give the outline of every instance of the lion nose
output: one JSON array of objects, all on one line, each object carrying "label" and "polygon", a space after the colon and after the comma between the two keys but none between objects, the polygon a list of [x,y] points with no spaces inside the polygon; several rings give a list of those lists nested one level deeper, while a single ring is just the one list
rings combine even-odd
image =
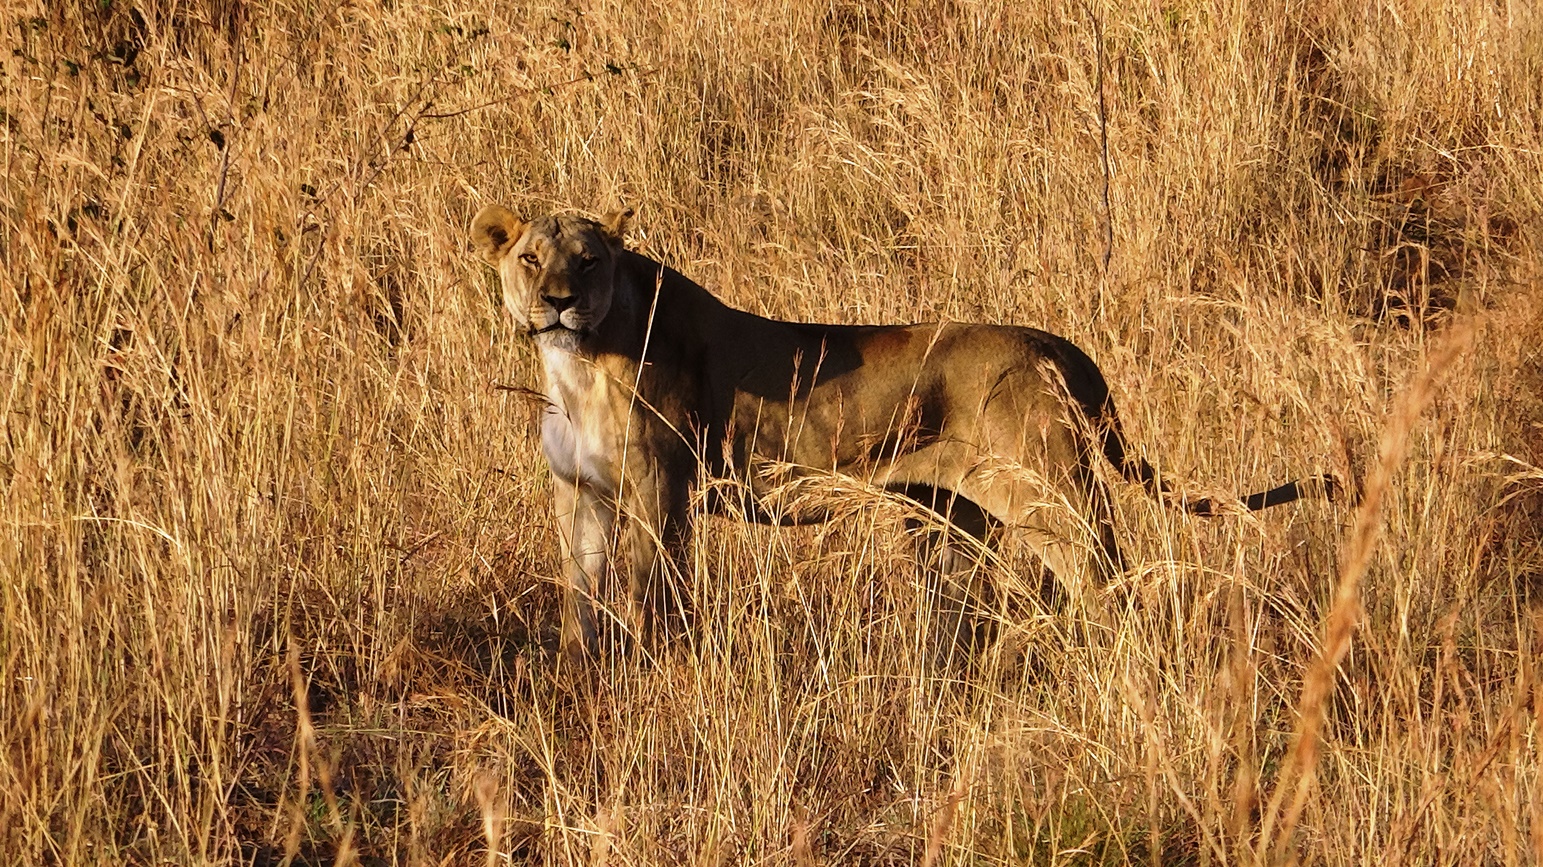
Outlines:
[{"label": "lion nose", "polygon": [[570,294],[561,296],[547,295],[542,295],[542,299],[555,313],[560,314],[565,310],[573,306],[576,301],[576,297]]}]

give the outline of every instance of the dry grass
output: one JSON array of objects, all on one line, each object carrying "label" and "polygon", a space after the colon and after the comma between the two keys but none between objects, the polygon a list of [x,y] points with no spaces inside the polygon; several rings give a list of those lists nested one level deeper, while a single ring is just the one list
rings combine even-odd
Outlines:
[{"label": "dry grass", "polygon": [[[1543,860],[1543,686],[1533,655],[1543,641],[1543,181],[1543,13],[1524,0],[1109,5],[811,0],[772,4],[536,0],[525,9],[486,3],[107,0],[6,7],[0,208],[0,848],[9,863],[1041,864],[1120,863],[1528,864]],[[1319,468],[1369,481],[1364,508],[1310,504],[1204,522],[1164,513],[1127,485],[1116,486],[1130,570],[1116,587],[1060,612],[1038,607],[1021,551],[999,566],[1005,647],[956,680],[929,663],[928,605],[891,503],[813,531],[703,521],[686,581],[702,620],[690,641],[579,671],[561,669],[548,648],[556,615],[555,546],[529,402],[498,385],[535,386],[534,355],[507,327],[462,232],[477,205],[602,208],[622,200],[640,206],[636,244],[744,307],[769,315],[851,322],[962,319],[1040,325],[1071,337],[1101,362],[1134,436],[1190,489],[1237,490]],[[1106,214],[1097,86],[1101,58],[1110,173]]]}]

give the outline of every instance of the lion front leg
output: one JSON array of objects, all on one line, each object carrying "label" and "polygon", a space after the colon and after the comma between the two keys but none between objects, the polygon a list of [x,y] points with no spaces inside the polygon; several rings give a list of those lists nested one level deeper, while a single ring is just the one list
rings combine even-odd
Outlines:
[{"label": "lion front leg", "polygon": [[569,659],[578,661],[598,653],[597,597],[601,597],[607,579],[616,523],[615,506],[586,486],[554,477],[554,509],[560,544],[560,551],[566,583],[560,642]]},{"label": "lion front leg", "polygon": [[684,619],[688,608],[686,588],[678,586],[686,543],[689,536],[688,493],[681,486],[664,484],[656,479],[634,487],[620,534],[618,552],[621,568],[626,569],[630,599],[629,622],[636,635],[644,641],[650,641],[662,631],[662,625],[673,618]]}]

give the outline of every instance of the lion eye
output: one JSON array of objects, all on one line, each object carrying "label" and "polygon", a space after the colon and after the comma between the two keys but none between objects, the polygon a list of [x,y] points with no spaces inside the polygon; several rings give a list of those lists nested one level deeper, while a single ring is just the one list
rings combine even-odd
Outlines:
[{"label": "lion eye", "polygon": [[528,267],[533,268],[539,268],[540,263],[538,257],[533,253],[528,252],[520,255],[520,261]]},{"label": "lion eye", "polygon": [[587,271],[594,267],[598,262],[598,258],[590,255],[585,255],[580,258],[580,271]]}]

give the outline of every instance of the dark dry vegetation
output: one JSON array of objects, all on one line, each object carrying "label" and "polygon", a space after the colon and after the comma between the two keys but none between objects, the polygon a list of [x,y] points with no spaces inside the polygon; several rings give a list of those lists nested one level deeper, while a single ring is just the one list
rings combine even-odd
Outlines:
[{"label": "dark dry vegetation", "polygon": [[[1543,676],[1535,663],[1543,632],[1543,12],[1526,0],[1105,3],[795,0],[785,4],[653,2],[94,2],[11,4],[3,13],[0,223],[0,849],[7,863],[480,863],[491,845],[515,864],[1177,863],[1526,864],[1543,859]],[[1022,550],[993,566],[1003,641],[961,679],[930,662],[929,613],[896,502],[832,481],[845,518],[829,527],[769,530],[704,518],[684,582],[701,617],[691,640],[573,670],[550,652],[559,589],[545,475],[533,427],[536,359],[497,309],[491,275],[468,254],[464,225],[489,200],[527,211],[638,205],[633,243],[743,307],[769,315],[847,322],[975,320],[1036,325],[1070,336],[1103,365],[1134,440],[1190,491],[1243,490],[1322,468],[1364,485],[1368,505],[1310,503],[1206,521],[1169,513],[1113,480],[1130,569],[1110,589],[1045,611]],[[1100,138],[1099,56],[1110,162],[1107,215]]]}]

